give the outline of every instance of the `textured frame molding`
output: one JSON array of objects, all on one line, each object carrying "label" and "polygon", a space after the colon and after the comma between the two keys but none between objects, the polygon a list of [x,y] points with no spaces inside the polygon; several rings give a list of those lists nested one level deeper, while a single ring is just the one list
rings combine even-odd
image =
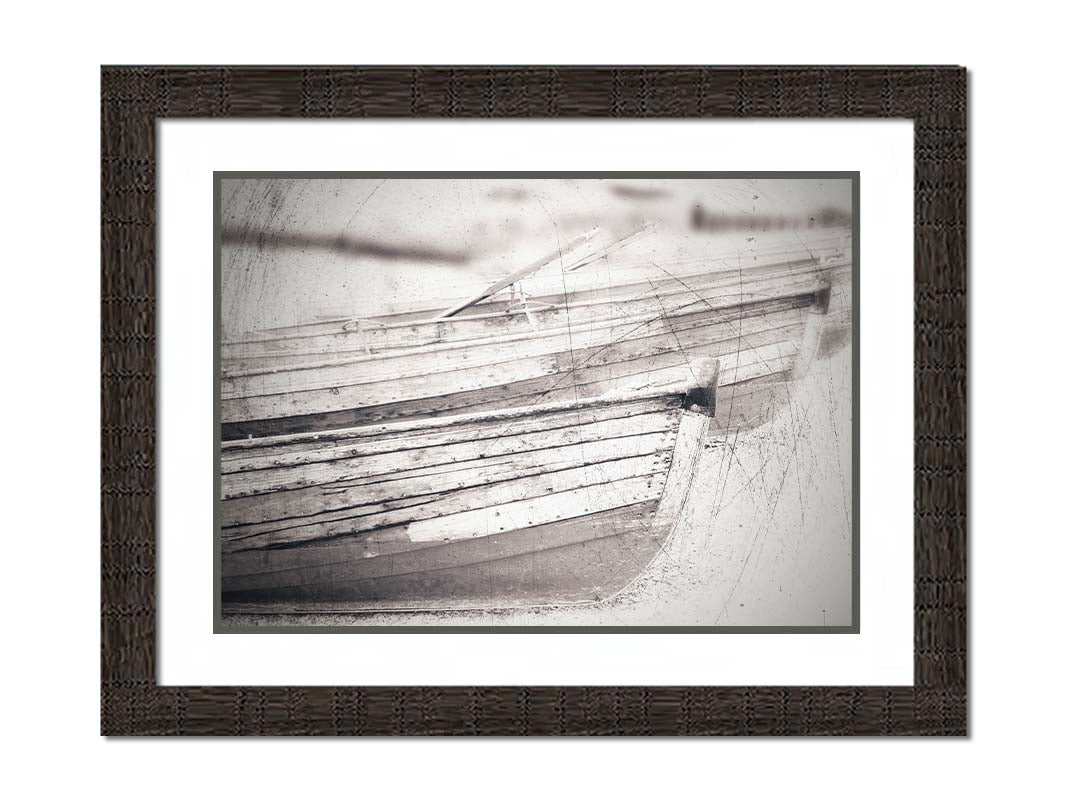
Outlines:
[{"label": "textured frame molding", "polygon": [[[966,71],[957,67],[756,68],[652,67],[303,68],[295,67],[104,67],[101,74],[102,490],[101,509],[101,728],[103,735],[887,735],[967,735],[966,425],[966,204],[967,158]],[[914,686],[906,687],[165,687],[156,685],[156,208],[155,121],[180,117],[737,117],[908,118],[914,121],[915,375]]]}]

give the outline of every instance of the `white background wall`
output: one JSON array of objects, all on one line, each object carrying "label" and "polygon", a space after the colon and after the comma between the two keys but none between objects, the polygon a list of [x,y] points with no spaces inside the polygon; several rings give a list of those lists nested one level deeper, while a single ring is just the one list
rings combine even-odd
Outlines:
[{"label": "white background wall", "polygon": [[[479,4],[465,14],[458,4],[224,3],[187,1],[154,16],[144,2],[13,6],[4,14],[5,162],[3,334],[7,466],[3,596],[7,625],[4,653],[4,783],[10,796],[298,797],[351,796],[665,797],[922,796],[1045,792],[1062,785],[1061,677],[1064,540],[1059,505],[1064,440],[1060,406],[1063,372],[1058,355],[1064,289],[1062,249],[1048,233],[1059,229],[1063,208],[1062,112],[1051,85],[1063,75],[1060,34],[1049,5],[899,2],[888,4],[766,2],[718,6],[710,2],[586,6],[549,0],[533,5]],[[972,68],[972,327],[971,739],[967,741],[167,741],[105,741],[98,738],[98,199],[98,63],[651,63],[962,63]]]}]

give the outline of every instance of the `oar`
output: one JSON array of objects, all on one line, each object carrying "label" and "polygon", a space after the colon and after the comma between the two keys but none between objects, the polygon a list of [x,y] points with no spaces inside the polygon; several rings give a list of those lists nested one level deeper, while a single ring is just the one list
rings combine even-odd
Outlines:
[{"label": "oar", "polygon": [[566,244],[562,249],[557,249],[536,262],[520,269],[497,281],[475,295],[449,308],[437,315],[434,319],[443,319],[453,316],[463,310],[493,295],[525,277],[531,274],[564,255],[589,242],[598,233],[598,229],[594,228],[582,234]]}]

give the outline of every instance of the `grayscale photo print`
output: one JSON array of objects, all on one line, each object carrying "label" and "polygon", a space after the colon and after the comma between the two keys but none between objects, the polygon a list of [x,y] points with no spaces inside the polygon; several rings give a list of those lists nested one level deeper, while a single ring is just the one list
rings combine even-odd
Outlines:
[{"label": "grayscale photo print", "polygon": [[845,633],[859,631],[858,428],[859,173],[471,173],[215,173],[215,607],[218,632],[479,630]]}]

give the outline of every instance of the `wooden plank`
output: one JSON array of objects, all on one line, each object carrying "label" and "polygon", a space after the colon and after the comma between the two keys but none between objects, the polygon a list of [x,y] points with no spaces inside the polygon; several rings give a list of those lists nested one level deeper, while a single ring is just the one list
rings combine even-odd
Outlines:
[{"label": "wooden plank", "polygon": [[[450,341],[471,341],[489,336],[527,332],[531,329],[525,313],[497,311],[442,320],[417,320],[401,323],[380,323],[362,322],[359,328],[310,333],[298,336],[222,342],[224,360],[228,363],[241,359],[269,358],[278,359],[286,354],[320,356],[325,353],[364,354],[368,346],[375,351],[422,346]],[[607,285],[602,290],[559,297],[551,307],[533,313],[540,329],[559,327],[578,322],[651,312],[657,310],[659,302],[697,293],[704,297],[737,290],[742,285],[750,288],[771,287],[781,279],[809,276],[813,279],[832,280],[831,271],[810,266],[803,269],[786,269],[756,276],[736,274],[667,279],[623,286]],[[589,299],[577,299],[587,293]]]},{"label": "wooden plank", "polygon": [[676,433],[671,430],[659,433],[629,436],[598,442],[583,442],[573,445],[471,459],[456,464],[399,471],[386,479],[325,480],[343,471],[339,466],[327,474],[304,476],[286,486],[257,494],[235,495],[224,499],[221,518],[226,526],[244,525],[302,516],[309,516],[332,510],[376,504],[385,507],[393,499],[423,497],[571,469],[602,462],[673,451]]},{"label": "wooden plank", "polygon": [[650,533],[655,501],[645,502],[524,529],[519,533],[511,532],[457,541],[449,544],[435,541],[398,543],[395,550],[380,556],[368,556],[362,539],[322,546],[244,552],[227,554],[222,563],[223,592],[259,589],[275,589],[410,574],[473,564],[566,546],[593,539],[615,536],[631,531]]},{"label": "wooden plank", "polygon": [[227,526],[223,507],[222,547],[227,551],[292,544],[336,536],[348,535],[376,528],[409,524],[415,521],[521,501],[587,486],[650,476],[665,472],[669,464],[669,452],[600,463],[473,488],[400,499],[383,503],[361,505],[315,514],[299,515],[288,519],[256,524]]},{"label": "wooden plank", "polygon": [[[649,335],[636,336],[637,328],[628,328],[632,338],[603,339],[575,334],[573,350],[563,340],[552,344],[562,350],[544,358],[518,357],[509,362],[364,384],[342,385],[235,399],[224,396],[222,402],[223,420],[227,422],[251,419],[291,416],[350,408],[381,405],[508,385],[571,372],[576,364],[582,368],[705,347],[697,343],[706,336],[711,348],[740,339],[743,346],[747,338],[759,336],[758,331],[798,319],[796,314],[787,311],[772,315],[740,319],[715,326],[694,329],[692,325],[673,330],[668,319],[646,326]],[[738,335],[738,325],[752,333]]]},{"label": "wooden plank", "polygon": [[[228,379],[280,371],[369,362],[382,359],[397,358],[502,341],[515,341],[563,332],[578,325],[601,326],[671,313],[681,313],[687,309],[697,310],[724,309],[739,304],[747,298],[749,302],[800,295],[813,290],[828,279],[813,272],[788,273],[763,279],[734,281],[711,288],[698,282],[672,284],[669,288],[635,287],[636,296],[622,301],[604,298],[586,304],[568,303],[563,307],[535,313],[539,325],[534,331],[525,316],[519,317],[517,326],[513,315],[500,315],[488,318],[471,318],[479,325],[475,329],[480,335],[455,336],[455,331],[462,322],[435,322],[433,335],[411,339],[411,346],[394,348],[368,355],[365,347],[374,345],[374,329],[315,338],[297,347],[283,346],[267,349],[265,341],[259,352],[223,344],[224,374]],[[264,357],[260,362],[241,363],[240,358],[251,359],[256,355]],[[413,330],[411,325],[404,327],[405,337]]]},{"label": "wooden plank", "polygon": [[[225,413],[231,404],[241,404],[243,416],[250,419],[288,416],[350,408],[367,408],[397,406],[404,403],[443,410],[489,408],[484,403],[496,401],[497,397],[530,403],[566,400],[567,387],[593,386],[584,396],[620,391],[641,391],[685,382],[693,378],[688,362],[699,356],[716,356],[739,349],[748,351],[769,342],[798,340],[804,326],[790,326],[741,336],[732,333],[704,344],[690,343],[683,348],[678,347],[675,334],[667,334],[649,349],[626,346],[583,348],[574,353],[559,354],[550,365],[524,361],[533,373],[528,376],[518,370],[510,371],[466,372],[463,382],[453,383],[451,373],[381,387],[353,386],[223,402],[224,420],[228,421],[238,415]],[[638,373],[646,373],[648,381],[624,380]]]},{"label": "wooden plank", "polygon": [[[412,541],[443,541],[471,538],[546,524],[658,498],[662,491],[666,474],[660,473],[654,475],[612,480],[593,486],[582,486],[574,489],[555,492],[551,495],[515,501],[490,507],[470,510],[432,519],[418,521],[409,526],[408,533]],[[602,468],[590,468],[599,472]]]},{"label": "wooden plank", "polygon": [[447,414],[380,414],[381,408],[353,408],[337,413],[317,414],[273,420],[260,420],[245,424],[223,422],[222,427],[224,454],[246,448],[250,451],[261,447],[285,447],[309,438],[326,442],[338,437],[348,439],[367,431],[367,436],[391,435],[402,430],[415,431],[483,423],[491,418],[499,420],[512,420],[536,414],[568,410],[600,409],[641,398],[656,399],[670,404],[689,389],[687,385],[668,391],[659,390],[606,397],[594,395],[570,397],[551,403],[536,399],[526,404],[521,397],[491,409],[471,410],[460,408],[451,409]]},{"label": "wooden plank", "polygon": [[791,377],[797,380],[805,377],[816,357],[827,317],[826,313],[830,299],[828,290],[819,307],[814,307],[809,311],[804,329],[798,345],[798,351],[794,360]]},{"label": "wooden plank", "polygon": [[[221,573],[225,583],[226,578],[266,575],[300,570],[307,567],[338,566],[356,565],[365,560],[370,561],[385,556],[392,556],[445,545],[438,543],[413,543],[406,537],[406,526],[399,526],[353,537],[309,543],[298,547],[224,552],[221,561]],[[379,534],[399,531],[400,535],[384,540]]]},{"label": "wooden plank", "polygon": [[[306,414],[271,420],[262,418],[253,421],[223,424],[223,436],[228,439],[288,432],[320,430],[370,424],[386,420],[417,419],[457,413],[483,413],[502,410],[515,405],[531,406],[593,399],[612,392],[668,392],[673,387],[690,384],[693,371],[685,364],[689,359],[700,356],[718,357],[738,350],[736,339],[701,347],[702,353],[685,354],[680,363],[663,366],[663,357],[646,358],[583,369],[512,384],[376,406],[343,407],[332,413]],[[769,350],[754,346],[741,351],[738,357],[754,359],[757,363],[768,356],[777,358],[781,348],[772,343]],[[733,382],[735,373],[724,371],[719,383]]]},{"label": "wooden plank", "polygon": [[[538,301],[575,311],[608,303],[645,299],[657,294],[664,296],[696,289],[709,294],[718,294],[719,290],[732,291],[740,285],[755,285],[760,282],[807,274],[819,279],[834,281],[851,277],[851,260],[830,263],[806,257],[783,260],[755,267],[745,266],[738,271],[736,263],[720,265],[712,270],[706,267],[695,271],[681,272],[644,265],[626,277],[610,271],[580,287],[571,275],[567,277],[566,293],[560,285],[554,294],[544,294],[536,287],[532,287]],[[448,320],[456,323],[518,316],[506,312],[508,304],[486,302],[468,312]],[[430,322],[420,314],[400,314],[375,318],[374,323],[384,328],[407,328]],[[693,263],[698,266],[702,263],[698,260]]]},{"label": "wooden plank", "polygon": [[[575,290],[577,276],[568,278],[568,292],[538,297],[539,301],[569,308],[574,314],[585,308],[649,295],[685,291],[685,287],[702,288],[727,287],[805,273],[824,276],[832,271],[842,269],[842,265],[826,266],[809,257],[804,256],[755,266],[746,266],[738,270],[734,261],[711,268],[703,258],[693,260],[694,267],[680,271],[665,263],[658,268],[644,264],[638,271],[613,268],[603,272],[595,279],[588,280],[584,269],[580,280],[592,284],[588,289]],[[492,324],[510,318],[523,318],[522,314],[507,314],[507,302],[481,304],[470,312],[444,320],[431,318],[422,313],[396,314],[362,320],[371,344],[381,346],[388,342],[373,340],[376,335],[388,336],[393,330],[410,335],[422,328],[428,331],[451,331],[452,327],[478,323]],[[239,355],[241,345],[264,348],[270,345],[298,344],[302,340],[315,340],[311,349],[321,351],[325,334],[348,334],[353,343],[359,340],[353,319],[342,319],[333,321],[335,330],[327,332],[321,330],[322,322],[310,323],[302,327],[303,332],[254,334],[224,342],[224,347],[234,355]],[[350,322],[353,326],[347,332],[341,327]]]},{"label": "wooden plank", "polygon": [[[368,399],[359,404],[372,405],[382,400],[394,401],[407,396],[426,396],[512,382],[561,371],[602,351],[619,353],[625,358],[671,351],[698,344],[779,327],[805,320],[804,309],[807,303],[786,301],[752,310],[743,308],[727,314],[713,312],[690,314],[592,331],[580,329],[541,340],[524,342],[521,349],[497,348],[462,354],[463,358],[442,358],[416,365],[399,365],[396,372],[387,371],[388,363],[352,367],[338,366],[312,371],[295,371],[223,381],[222,399],[251,398],[333,389],[357,391],[352,387],[363,386]],[[408,371],[418,366],[420,371],[412,376],[400,370],[402,366]]]},{"label": "wooden plank", "polygon": [[400,443],[397,450],[367,454],[356,448],[337,447],[328,459],[317,453],[318,460],[225,474],[221,478],[224,499],[324,484],[343,483],[348,486],[381,482],[400,477],[443,476],[447,467],[454,473],[456,465],[474,461],[486,467],[496,459],[513,456],[511,463],[520,464],[522,455],[571,446],[595,446],[614,439],[673,433],[677,426],[677,412],[671,414],[657,413],[587,424],[517,433],[504,428],[493,431],[483,429],[480,437],[467,441],[413,446],[421,443],[409,440]]},{"label": "wooden plank", "polygon": [[682,413],[672,463],[665,478],[664,489],[656,510],[656,518],[674,523],[687,501],[695,474],[696,463],[702,451],[709,425],[708,415],[687,411]]},{"label": "wooden plank", "polygon": [[437,496],[461,489],[465,490],[594,465],[673,452],[675,432],[667,432],[569,446],[565,448],[537,450],[531,453],[494,457],[460,465],[458,469],[464,473],[459,481],[446,477],[427,481],[427,475],[416,475],[375,483],[340,482],[293,487],[259,495],[248,495],[224,500],[222,507],[223,527],[230,527],[306,517],[321,517],[323,512],[340,509],[358,509],[364,514],[433,502]]},{"label": "wooden plank", "polygon": [[[563,273],[553,269],[545,269],[523,282],[523,288],[540,300],[558,302],[567,297],[573,300],[582,300],[594,295],[607,287],[631,287],[651,283],[667,285],[681,281],[688,283],[706,278],[734,280],[740,271],[743,278],[756,277],[776,270],[823,269],[824,253],[816,249],[809,252],[801,248],[784,248],[739,256],[736,251],[719,257],[710,254],[687,258],[650,262],[646,255],[630,259],[614,259],[595,269],[588,268],[572,273]],[[478,310],[490,308],[489,302],[479,305]]]},{"label": "wooden plank", "polygon": [[610,299],[629,300],[694,290],[709,296],[735,291],[741,286],[762,284],[769,285],[775,281],[791,277],[822,277],[827,269],[805,258],[759,268],[742,267],[739,271],[736,264],[718,264],[717,268],[681,273],[645,263],[626,274],[624,270],[613,269],[600,275],[578,273],[561,276],[546,276],[545,281],[535,280],[524,282],[523,289],[540,301],[570,307],[591,303],[601,303]]},{"label": "wooden plank", "polygon": [[[740,254],[735,250],[723,253],[705,252],[698,256],[659,261],[653,266],[645,256],[633,258],[613,258],[591,274],[596,276],[593,288],[579,292],[575,291],[574,275],[567,275],[566,286],[555,272],[544,277],[543,285],[530,284],[539,293],[538,300],[549,302],[565,302],[567,298],[576,301],[599,293],[603,286],[618,287],[667,279],[667,273],[685,281],[707,275],[736,273],[740,264],[744,275],[754,275],[773,266],[799,266],[814,260],[817,269],[832,269],[851,258],[851,245],[826,241],[820,242],[792,242],[778,246],[769,246]],[[452,299],[459,301],[462,296],[457,294],[449,298],[444,286],[438,302],[384,302],[381,315],[364,319],[370,322],[387,324],[424,322]],[[345,321],[354,321],[343,306],[337,305],[333,311],[302,324],[286,326],[293,336],[307,335],[323,324],[327,324],[331,314],[339,327]],[[504,311],[509,303],[491,298],[451,319],[458,319],[487,312]],[[232,341],[258,341],[278,337],[280,329],[247,332]],[[584,269],[575,274],[582,277]]]},{"label": "wooden plank", "polygon": [[330,430],[282,434],[266,437],[225,442],[222,455],[257,452],[286,447],[301,447],[306,443],[351,440],[367,441],[384,437],[392,438],[399,434],[423,435],[435,431],[454,431],[496,423],[510,423],[527,417],[589,412],[605,419],[614,417],[613,410],[641,408],[647,404],[674,407],[675,398],[659,392],[650,392],[621,397],[596,397],[550,404],[524,406],[520,404],[486,413],[481,412],[451,415],[445,418],[412,420],[394,420],[372,425],[355,426]]},{"label": "wooden plank", "polygon": [[754,318],[785,308],[795,308],[809,304],[822,285],[814,279],[804,278],[782,287],[781,293],[769,294],[747,286],[743,292],[709,298],[690,293],[671,302],[657,302],[642,314],[627,314],[581,324],[569,323],[560,327],[525,331],[521,333],[370,355],[361,353],[345,359],[307,360],[293,366],[272,367],[269,363],[250,370],[226,370],[223,375],[224,395],[241,396],[304,387],[383,380],[497,363],[511,359],[546,355],[568,348],[589,346],[575,341],[575,337],[589,337],[591,342],[608,341],[630,336],[652,335],[670,328],[707,324],[739,317]]},{"label": "wooden plank", "polygon": [[[532,332],[530,318],[523,314],[499,314],[435,323],[431,330],[423,330],[418,326],[367,328],[360,333],[340,332],[300,341],[248,345],[222,344],[223,366],[227,376],[258,370],[298,367],[308,362],[346,361],[366,355],[368,346],[375,355],[387,356],[447,343],[472,343],[497,336],[512,336]],[[662,305],[680,302],[686,298],[711,297],[737,290],[737,281],[717,292],[698,286],[677,286],[670,290],[661,289],[657,292],[647,289],[634,293],[632,298],[617,300],[606,297],[584,304],[570,302],[558,307],[530,312],[539,330],[547,330],[623,317],[660,312]],[[757,290],[759,285],[746,281],[743,285],[750,290]]]},{"label": "wooden plank", "polygon": [[374,429],[401,427],[395,431],[375,432],[370,428],[345,429],[316,436],[301,435],[226,442],[223,448],[221,465],[223,474],[304,464],[471,442],[483,441],[488,427],[494,426],[507,437],[585,426],[586,434],[595,438],[598,434],[597,425],[623,419],[635,422],[632,432],[639,433],[658,429],[663,412],[678,408],[681,402],[678,396],[659,396],[654,399],[635,402],[622,401],[607,405],[540,411],[500,419],[493,413],[487,420],[429,427],[373,426]]},{"label": "wooden plank", "polygon": [[226,612],[259,611],[349,612],[436,608],[458,608],[594,601],[609,597],[626,586],[658,552],[666,535],[665,526],[649,522],[641,504],[575,521],[595,520],[577,530],[576,541],[568,542],[556,532],[566,532],[565,522],[429,547],[417,553],[399,555],[396,559],[371,559],[356,566],[374,573],[345,580],[343,565],[334,565],[332,574],[299,576],[309,581],[305,583],[285,575],[288,585],[223,593],[223,607]]}]

